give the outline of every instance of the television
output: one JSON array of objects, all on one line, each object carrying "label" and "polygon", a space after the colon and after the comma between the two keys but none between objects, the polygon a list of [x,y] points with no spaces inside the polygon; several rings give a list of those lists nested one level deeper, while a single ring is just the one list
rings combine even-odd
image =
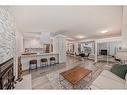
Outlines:
[{"label": "television", "polygon": [[101,55],[107,55],[107,50],[101,50]]}]

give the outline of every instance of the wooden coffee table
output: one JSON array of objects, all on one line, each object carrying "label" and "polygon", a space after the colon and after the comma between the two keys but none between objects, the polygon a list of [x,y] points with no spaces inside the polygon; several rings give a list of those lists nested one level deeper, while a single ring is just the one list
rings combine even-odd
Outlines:
[{"label": "wooden coffee table", "polygon": [[87,76],[92,73],[92,71],[79,66],[77,66],[69,70],[65,71],[59,74],[62,76],[69,82],[72,84],[73,88],[74,88],[75,85],[80,81]]}]

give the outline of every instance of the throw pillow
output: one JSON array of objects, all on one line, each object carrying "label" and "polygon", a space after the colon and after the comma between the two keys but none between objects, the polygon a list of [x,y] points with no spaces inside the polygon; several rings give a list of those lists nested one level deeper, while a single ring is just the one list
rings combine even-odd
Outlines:
[{"label": "throw pillow", "polygon": [[127,64],[114,64],[111,69],[111,72],[123,79],[125,79],[125,78],[127,71]]},{"label": "throw pillow", "polygon": [[126,83],[125,81],[125,87],[127,90],[127,75],[126,73],[125,79]]}]

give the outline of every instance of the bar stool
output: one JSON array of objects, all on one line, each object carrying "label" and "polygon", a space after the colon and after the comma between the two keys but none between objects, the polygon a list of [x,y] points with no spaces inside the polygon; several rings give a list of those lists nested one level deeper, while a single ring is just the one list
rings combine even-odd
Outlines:
[{"label": "bar stool", "polygon": [[30,60],[29,65],[29,71],[32,70],[31,67],[31,65],[36,65],[36,71],[37,69],[37,60]]},{"label": "bar stool", "polygon": [[41,60],[40,67],[47,66],[48,64],[48,62],[47,58],[42,58]]},{"label": "bar stool", "polygon": [[55,57],[51,57],[50,60],[50,65],[54,65],[56,63],[55,59],[56,61]]}]

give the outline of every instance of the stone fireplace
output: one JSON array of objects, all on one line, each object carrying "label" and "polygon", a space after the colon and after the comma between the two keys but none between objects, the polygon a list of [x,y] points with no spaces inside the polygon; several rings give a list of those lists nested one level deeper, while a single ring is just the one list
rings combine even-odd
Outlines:
[{"label": "stone fireplace", "polygon": [[5,62],[1,64],[0,65],[0,89],[13,89],[14,87],[14,80],[13,67],[14,59],[12,58],[10,59]]}]

